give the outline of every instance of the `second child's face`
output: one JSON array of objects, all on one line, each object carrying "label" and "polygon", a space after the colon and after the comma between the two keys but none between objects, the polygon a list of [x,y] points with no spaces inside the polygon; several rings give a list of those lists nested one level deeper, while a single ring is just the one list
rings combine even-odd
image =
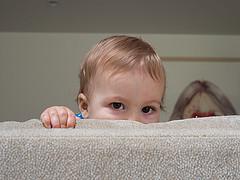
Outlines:
[{"label": "second child's face", "polygon": [[101,74],[97,74],[94,80],[94,85],[88,104],[88,118],[95,119],[129,120],[133,120],[138,121],[144,123],[152,123],[159,122],[160,118],[160,105],[163,94],[164,88],[164,84],[158,81],[153,80],[149,75],[143,72],[138,70],[133,70],[135,71],[121,73],[111,76],[106,73]]}]

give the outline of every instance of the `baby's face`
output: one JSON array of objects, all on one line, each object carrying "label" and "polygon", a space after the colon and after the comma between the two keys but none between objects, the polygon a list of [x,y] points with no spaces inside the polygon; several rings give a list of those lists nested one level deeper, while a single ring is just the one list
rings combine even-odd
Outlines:
[{"label": "baby's face", "polygon": [[97,74],[94,81],[93,90],[90,97],[88,107],[88,118],[97,119],[109,119],[116,120],[114,119],[125,120],[133,120],[138,121],[144,123],[150,123],[159,122],[160,118],[160,105],[163,94],[164,88],[164,83],[154,80],[147,74],[143,72],[138,70],[133,70],[135,71],[121,73],[111,76],[107,73]]}]

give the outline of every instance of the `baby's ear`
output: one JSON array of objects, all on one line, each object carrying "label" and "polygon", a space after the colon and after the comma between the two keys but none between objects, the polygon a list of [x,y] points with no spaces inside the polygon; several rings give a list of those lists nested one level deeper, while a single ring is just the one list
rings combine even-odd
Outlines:
[{"label": "baby's ear", "polygon": [[84,118],[88,118],[89,114],[88,109],[88,100],[86,96],[82,93],[80,93],[78,97],[79,107],[79,109],[82,114]]}]

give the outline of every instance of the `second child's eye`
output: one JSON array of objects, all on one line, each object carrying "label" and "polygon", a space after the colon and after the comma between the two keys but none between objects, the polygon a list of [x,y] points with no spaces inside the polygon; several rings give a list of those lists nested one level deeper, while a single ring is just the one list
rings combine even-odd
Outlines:
[{"label": "second child's eye", "polygon": [[111,107],[116,110],[121,110],[125,109],[124,105],[122,103],[118,102],[113,102],[112,104],[111,102]]},{"label": "second child's eye", "polygon": [[149,106],[147,106],[142,108],[142,112],[147,114],[152,112],[153,111],[155,110],[151,107]]}]

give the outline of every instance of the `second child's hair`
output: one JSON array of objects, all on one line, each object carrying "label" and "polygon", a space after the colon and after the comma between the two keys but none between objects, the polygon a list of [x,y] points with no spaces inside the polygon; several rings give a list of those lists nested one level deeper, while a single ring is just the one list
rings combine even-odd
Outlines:
[{"label": "second child's hair", "polygon": [[161,60],[151,45],[139,38],[121,35],[117,36],[112,36],[102,40],[93,47],[86,56],[81,65],[79,77],[80,79],[80,87],[78,97],[80,93],[86,94],[84,95],[89,96],[90,91],[91,87],[91,83],[94,79],[97,72],[111,72],[111,75],[118,73],[130,71],[137,67],[142,69],[151,76],[152,79],[160,82],[164,84],[164,94],[165,92],[165,85],[166,81],[165,76],[165,71]]}]

